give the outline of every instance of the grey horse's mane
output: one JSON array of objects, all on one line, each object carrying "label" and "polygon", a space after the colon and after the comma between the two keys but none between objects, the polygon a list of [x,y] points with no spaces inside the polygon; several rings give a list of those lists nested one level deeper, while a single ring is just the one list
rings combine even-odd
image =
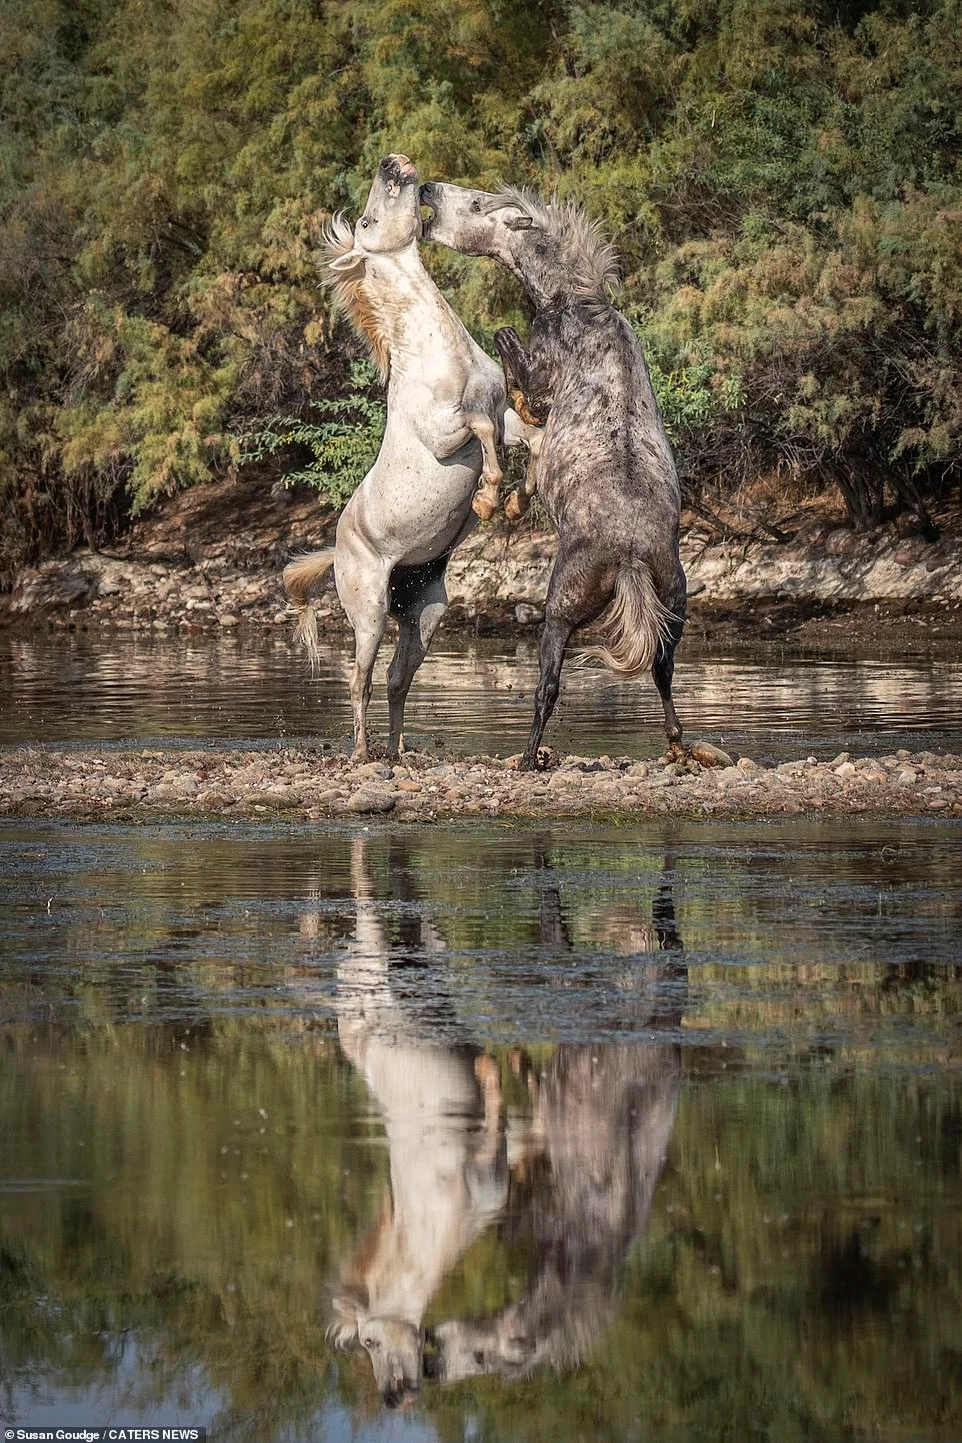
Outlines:
[{"label": "grey horse's mane", "polygon": [[581,207],[572,202],[560,200],[556,194],[545,200],[527,188],[504,186],[486,208],[490,211],[514,206],[528,217],[532,228],[542,230],[556,241],[559,247],[561,263],[567,267],[572,290],[578,297],[607,299],[607,290],[619,281],[619,260],[615,248],[606,238],[601,222],[590,219]]}]

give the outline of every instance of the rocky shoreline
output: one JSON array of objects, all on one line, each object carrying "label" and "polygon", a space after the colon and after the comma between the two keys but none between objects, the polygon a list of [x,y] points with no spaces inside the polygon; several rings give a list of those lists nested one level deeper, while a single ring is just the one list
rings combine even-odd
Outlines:
[{"label": "rocky shoreline", "polygon": [[300,748],[107,751],[23,747],[0,756],[0,816],[134,822],[189,817],[300,823],[391,815],[392,820],[423,822],[468,816],[519,819],[572,817],[616,819],[652,816],[707,817],[849,816],[854,814],[962,816],[962,755],[899,752],[874,759],[842,753],[827,762],[810,757],[765,767],[748,757],[733,758],[697,742],[686,761],[546,756],[546,770],[531,774],[517,771],[517,759],[480,756],[453,760],[428,754],[407,754],[399,764],[376,760],[358,767],[345,755]]},{"label": "rocky shoreline", "polygon": [[[11,592],[0,598],[0,624],[20,628],[43,626],[191,635],[239,628],[290,629],[291,618],[281,584],[281,570],[292,555],[331,544],[336,515],[312,494],[259,486],[251,480],[196,488],[172,499],[135,525],[110,554],[83,549],[21,572]],[[913,618],[920,616],[942,640],[962,640],[962,541],[953,515],[940,541],[930,542],[892,526],[859,536],[831,512],[803,519],[784,543],[742,537],[717,541],[691,516],[682,534],[682,554],[690,586],[690,632],[753,644],[808,630],[804,643],[832,644],[820,622],[836,613],[854,613],[866,635],[877,639],[882,631],[914,644],[919,639]],[[523,630],[538,626],[555,550],[555,537],[526,522],[516,527],[499,520],[473,533],[455,554],[447,572],[450,607],[444,626],[478,631]],[[348,630],[335,593],[318,599],[320,628],[333,636]],[[845,627],[844,641],[851,644],[852,627]]]}]

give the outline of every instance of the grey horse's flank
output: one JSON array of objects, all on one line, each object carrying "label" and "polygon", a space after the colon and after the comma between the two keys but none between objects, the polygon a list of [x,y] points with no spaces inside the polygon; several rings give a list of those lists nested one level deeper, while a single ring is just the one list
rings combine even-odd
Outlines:
[{"label": "grey horse's flank", "polygon": [[519,279],[536,310],[527,348],[510,328],[495,336],[516,409],[522,397],[528,419],[545,422],[536,468],[537,492],[559,531],[559,552],[548,589],[535,711],[521,766],[536,767],[542,734],[558,697],[561,666],[573,632],[603,616],[603,642],[587,650],[624,677],[650,670],[662,700],[669,743],[680,746],[682,731],[671,695],[675,651],[683,631],[688,593],[678,547],[680,492],[675,465],[640,343],[626,320],[612,306],[607,292],[617,275],[616,255],[597,227],[578,207],[509,188],[496,194],[434,183],[422,186],[421,201],[433,211],[424,235],[461,252],[495,258]]},{"label": "grey horse's flank", "polygon": [[388,672],[389,754],[395,758],[403,747],[403,716],[409,688],[447,606],[444,578],[448,557],[481,516],[493,513],[501,475],[497,446],[504,438],[517,445],[534,433],[507,409],[502,369],[476,345],[424,269],[416,245],[421,231],[418,172],[405,156],[392,155],[383,159],[355,230],[336,217],[326,236],[327,271],[338,301],[366,341],[388,385],[386,427],[378,458],[340,515],[334,549],[298,558],[285,569],[284,584],[299,614],[296,636],[317,653],[317,619],[311,599],[332,577],[355,634],[355,662],[351,682],[356,760],[368,760],[367,714],[375,660],[390,614],[399,622],[398,644]]}]

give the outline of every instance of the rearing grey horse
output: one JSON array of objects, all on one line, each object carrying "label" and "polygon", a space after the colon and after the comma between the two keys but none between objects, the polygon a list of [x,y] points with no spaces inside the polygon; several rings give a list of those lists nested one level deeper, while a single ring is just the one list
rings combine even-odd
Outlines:
[{"label": "rearing grey horse", "polygon": [[496,194],[433,182],[422,187],[421,200],[434,214],[424,225],[424,236],[461,252],[496,259],[519,279],[536,310],[527,350],[511,328],[495,335],[512,391],[523,391],[530,417],[546,422],[535,471],[538,494],[559,531],[560,546],[548,589],[534,716],[521,764],[526,770],[537,766],[539,743],[558,696],[562,663],[572,632],[606,613],[606,643],[588,650],[624,677],[650,670],[663,703],[668,743],[680,747],[682,729],[671,696],[675,648],[682,637],[688,589],[679,557],[680,490],[672,454],[640,344],[627,322],[609,303],[608,288],[616,273],[614,252],[579,208],[508,188]]},{"label": "rearing grey horse", "polygon": [[476,523],[475,514],[488,518],[495,509],[501,477],[497,444],[529,444],[541,435],[508,410],[502,370],[474,341],[422,266],[416,245],[421,232],[418,173],[408,158],[391,154],[382,160],[355,231],[337,216],[327,234],[328,270],[338,302],[364,337],[388,385],[386,428],[379,455],[338,519],[335,548],[300,557],[284,569],[284,584],[300,615],[296,637],[317,655],[317,621],[311,598],[333,567],[338,595],[355,632],[355,661],[351,683],[356,761],[369,758],[366,721],[374,664],[390,613],[399,623],[399,639],[388,674],[390,756],[403,749],[403,716],[409,688],[448,604],[444,579],[449,555]]}]

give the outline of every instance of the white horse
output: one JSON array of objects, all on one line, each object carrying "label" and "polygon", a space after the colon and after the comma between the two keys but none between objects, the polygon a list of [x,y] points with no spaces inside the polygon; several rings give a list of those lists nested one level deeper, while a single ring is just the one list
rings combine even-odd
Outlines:
[{"label": "white horse", "polygon": [[[358,836],[353,842],[351,874],[356,907],[355,937],[339,962],[336,1006],[339,1038],[344,1054],[364,1078],[382,1114],[390,1157],[390,1182],[374,1226],[342,1264],[340,1286],[333,1300],[334,1319],[328,1334],[339,1347],[359,1342],[369,1357],[378,1389],[388,1407],[404,1406],[419,1390],[422,1365],[423,1315],[443,1279],[471,1244],[504,1210],[508,1180],[506,1137],[501,1127],[501,1091],[497,1062],[471,1045],[438,1034],[443,994],[413,985],[402,949],[393,949],[385,930],[368,871],[366,839]],[[420,942],[428,952],[444,947],[425,919],[419,919]]]},{"label": "white horse", "polygon": [[295,637],[317,655],[317,619],[309,597],[333,566],[338,595],[355,632],[355,662],[351,682],[356,762],[369,760],[366,717],[376,656],[390,614],[399,622],[398,644],[388,673],[389,755],[395,759],[403,748],[403,716],[409,688],[448,604],[444,578],[449,555],[475,525],[475,514],[487,520],[495,510],[502,473],[497,450],[499,443],[538,445],[540,433],[507,408],[503,371],[474,341],[422,266],[417,245],[421,230],[418,173],[407,157],[391,154],[382,160],[354,233],[339,215],[327,232],[328,272],[339,304],[366,341],[388,387],[386,429],[377,460],[341,513],[334,549],[305,555],[284,569],[284,584],[300,615]]}]

